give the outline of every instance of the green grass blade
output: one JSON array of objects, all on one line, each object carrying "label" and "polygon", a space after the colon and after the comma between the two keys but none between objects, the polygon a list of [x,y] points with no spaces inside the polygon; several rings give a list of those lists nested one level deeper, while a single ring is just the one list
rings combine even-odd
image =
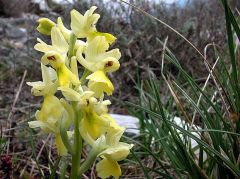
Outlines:
[{"label": "green grass blade", "polygon": [[[233,72],[233,77],[235,85],[234,86],[235,89],[234,92],[236,96],[236,105],[237,105],[235,110],[239,110],[238,108],[240,105],[240,91],[238,79],[237,65],[238,67],[236,60],[234,48],[233,36],[232,23],[233,19],[235,19],[234,17],[230,15],[231,13],[231,11],[228,5],[227,0],[222,0],[222,2],[224,6],[225,11],[227,32],[228,40],[228,44],[230,56]],[[236,29],[238,29],[237,27]],[[239,35],[239,32],[238,33]]]},{"label": "green grass blade", "polygon": [[[227,159],[220,153],[216,150],[210,146],[205,142],[200,139],[187,130],[186,130],[174,123],[168,120],[167,122],[173,127],[180,131],[194,140],[205,149],[203,150],[206,151],[210,156],[215,157],[214,155],[215,155],[225,163],[227,167],[233,171],[239,178],[240,176],[240,172],[239,168],[232,163],[232,162]],[[146,112],[150,115],[151,115],[162,118],[161,117],[161,115],[150,110],[142,107],[138,105],[131,103],[127,103],[132,106],[140,109]]]},{"label": "green grass blade", "polygon": [[140,166],[142,169],[146,178],[148,179],[152,179],[151,178],[148,173],[148,171],[144,165],[143,165],[141,161],[134,152],[135,151],[130,150],[132,151],[130,151],[133,156],[138,162],[140,165]]}]

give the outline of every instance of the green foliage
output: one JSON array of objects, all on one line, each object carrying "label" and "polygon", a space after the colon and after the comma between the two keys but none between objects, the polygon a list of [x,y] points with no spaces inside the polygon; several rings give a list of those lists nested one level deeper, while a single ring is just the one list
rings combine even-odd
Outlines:
[{"label": "green foliage", "polygon": [[5,138],[1,136],[0,141],[0,156],[2,154],[5,149],[6,145],[6,141],[7,142]]},{"label": "green foliage", "polygon": [[[143,151],[152,158],[155,167],[148,168],[146,164],[141,163],[142,153],[135,153],[135,157],[143,170],[146,177],[155,176],[166,178],[240,178],[240,172],[239,162],[240,152],[240,139],[239,128],[240,122],[239,118],[240,112],[240,102],[239,89],[240,81],[239,74],[240,72],[239,63],[236,59],[238,52],[233,40],[233,35],[235,32],[239,39],[240,35],[239,26],[226,0],[221,0],[225,10],[229,53],[225,53],[221,54],[215,45],[214,48],[216,63],[212,66],[208,63],[206,57],[202,55],[209,74],[204,84],[193,78],[182,66],[177,58],[166,45],[167,39],[163,43],[163,50],[161,76],[154,75],[149,70],[149,80],[137,80],[136,85],[139,95],[139,99],[138,104],[129,103],[132,111],[140,120],[141,124],[141,130],[144,135],[140,137],[142,144],[138,150]],[[165,70],[163,65],[167,62],[174,65],[178,73],[177,77],[173,77],[170,72]],[[176,116],[181,117],[182,125],[176,123]],[[191,141],[195,141],[198,144],[193,148]]]}]

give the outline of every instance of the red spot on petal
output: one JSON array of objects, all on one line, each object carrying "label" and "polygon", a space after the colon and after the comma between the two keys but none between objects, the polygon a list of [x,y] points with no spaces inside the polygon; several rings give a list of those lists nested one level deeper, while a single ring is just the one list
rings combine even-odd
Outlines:
[{"label": "red spot on petal", "polygon": [[105,67],[109,67],[113,66],[113,61],[108,61],[105,65]]},{"label": "red spot on petal", "polygon": [[55,56],[50,56],[46,58],[51,61],[56,61],[56,60]]}]

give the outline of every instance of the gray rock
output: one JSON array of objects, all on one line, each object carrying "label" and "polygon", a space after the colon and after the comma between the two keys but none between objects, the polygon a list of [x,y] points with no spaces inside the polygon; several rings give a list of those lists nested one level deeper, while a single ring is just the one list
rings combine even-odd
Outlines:
[{"label": "gray rock", "polygon": [[12,49],[7,48],[3,46],[0,47],[1,56],[7,57],[9,54],[11,50]]},{"label": "gray rock", "polygon": [[39,5],[40,10],[45,11],[46,11],[50,10],[46,2],[47,1],[39,0],[33,0],[31,1]]},{"label": "gray rock", "polygon": [[27,37],[27,30],[24,28],[18,28],[13,26],[9,26],[6,30],[6,36],[9,38],[18,39],[22,39]]},{"label": "gray rock", "polygon": [[0,28],[0,35],[4,33],[4,29],[1,25]]}]

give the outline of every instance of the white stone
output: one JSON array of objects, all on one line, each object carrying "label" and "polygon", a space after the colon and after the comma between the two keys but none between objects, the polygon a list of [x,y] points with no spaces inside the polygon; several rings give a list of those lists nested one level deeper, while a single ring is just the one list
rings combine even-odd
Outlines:
[{"label": "white stone", "polygon": [[[116,121],[119,125],[126,128],[126,132],[132,134],[137,135],[137,137],[140,133],[139,127],[140,129],[139,119],[135,117],[128,115],[114,114],[110,114]],[[180,118],[176,116],[176,117],[173,118],[173,122],[174,122],[179,126],[185,129],[186,130],[190,128],[189,124],[184,121]],[[195,140],[191,139],[190,140],[192,149],[198,146],[198,144]],[[192,132],[192,134],[200,139],[200,137],[198,133],[196,132]],[[196,156],[197,158],[199,154],[199,149],[198,149],[194,152]],[[204,151],[204,157],[203,155],[204,161],[205,161],[207,157],[206,153]],[[196,130],[201,130],[201,128],[196,126],[194,127],[198,129]],[[180,135],[183,140],[183,136],[181,133]],[[162,129],[156,129],[158,131]],[[151,123],[151,121],[148,122]],[[177,130],[177,131],[181,132],[178,130]]]},{"label": "white stone", "polygon": [[121,127],[125,127],[126,128],[126,132],[131,133],[137,135],[139,135],[140,131],[139,130],[140,126],[139,123],[139,119],[135,117],[128,115],[114,114],[110,114],[116,121]]}]

